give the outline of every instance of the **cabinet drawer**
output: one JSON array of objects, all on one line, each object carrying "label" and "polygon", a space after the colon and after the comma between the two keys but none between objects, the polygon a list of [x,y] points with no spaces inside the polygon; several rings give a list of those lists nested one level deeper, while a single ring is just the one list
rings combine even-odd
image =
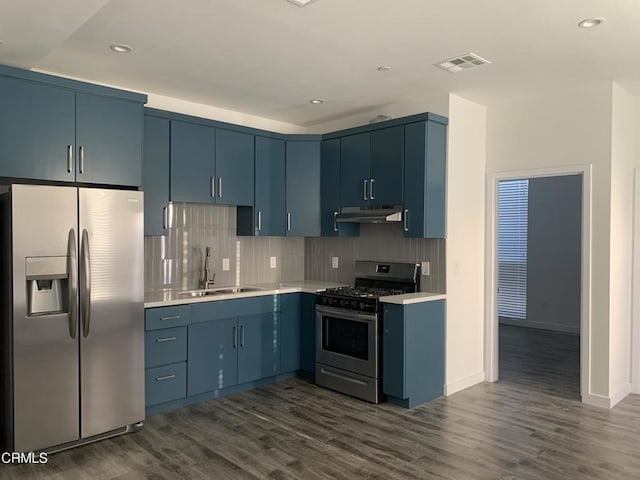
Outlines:
[{"label": "cabinet drawer", "polygon": [[146,405],[149,406],[185,397],[186,395],[186,362],[179,363],[145,370],[145,383]]},{"label": "cabinet drawer", "polygon": [[162,365],[166,365],[187,360],[187,326],[181,327],[169,328],[150,331],[145,333],[145,365],[147,368]]},{"label": "cabinet drawer", "polygon": [[276,312],[280,312],[280,306],[279,295],[266,295],[264,296],[207,302],[198,303],[191,305],[192,322],[196,323],[222,319]]},{"label": "cabinet drawer", "polygon": [[188,325],[190,321],[190,307],[187,305],[182,305],[178,306],[151,308],[145,310],[145,329],[146,331],[175,327]]}]

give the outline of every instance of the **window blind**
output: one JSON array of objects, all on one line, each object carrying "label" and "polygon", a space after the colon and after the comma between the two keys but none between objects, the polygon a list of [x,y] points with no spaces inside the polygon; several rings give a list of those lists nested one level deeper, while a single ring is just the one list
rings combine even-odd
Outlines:
[{"label": "window blind", "polygon": [[499,240],[498,245],[498,312],[499,316],[516,319],[526,319],[527,238],[528,216],[528,180],[506,180],[499,182],[498,219]]}]

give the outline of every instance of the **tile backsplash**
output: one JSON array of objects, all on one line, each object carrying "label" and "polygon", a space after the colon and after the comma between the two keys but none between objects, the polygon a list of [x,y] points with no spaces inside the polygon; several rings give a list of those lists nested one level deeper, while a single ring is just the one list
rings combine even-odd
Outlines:
[{"label": "tile backsplash", "polygon": [[[430,261],[430,275],[421,277],[421,290],[445,293],[445,240],[405,238],[400,224],[361,224],[360,237],[338,238],[244,237],[236,235],[236,207],[174,203],[170,207],[168,236],[145,237],[145,290],[169,288],[193,289],[199,288],[203,273],[204,254],[206,246],[211,246],[211,270],[216,273],[215,284],[221,286],[247,284],[289,282],[303,280],[317,280],[353,284],[354,260],[374,260],[418,263],[424,261]],[[331,265],[331,257],[339,257],[339,266],[335,270]],[[270,257],[276,257],[276,269],[270,268]],[[229,271],[223,271],[223,261],[229,258]]]},{"label": "tile backsplash", "polygon": [[[445,274],[445,239],[405,238],[402,226],[394,224],[360,224],[360,237],[330,238],[305,238],[305,279],[336,282],[350,284],[354,283],[354,260],[368,260],[419,263],[423,261],[430,261],[430,275],[421,277],[421,290],[439,293],[446,293]],[[331,264],[332,257],[338,257],[338,268],[334,269]]]},{"label": "tile backsplash", "polygon": [[[207,245],[211,247],[210,269],[215,273],[215,284],[222,286],[261,283],[271,283],[304,280],[305,238],[264,237],[246,237],[236,236],[236,207],[194,204],[174,203],[169,206],[169,230],[167,236],[145,237],[145,289],[179,288],[190,289],[198,288],[203,275],[204,252]],[[223,271],[223,258],[229,259],[229,271]],[[270,260],[272,256],[276,257],[276,268],[270,268]]]}]

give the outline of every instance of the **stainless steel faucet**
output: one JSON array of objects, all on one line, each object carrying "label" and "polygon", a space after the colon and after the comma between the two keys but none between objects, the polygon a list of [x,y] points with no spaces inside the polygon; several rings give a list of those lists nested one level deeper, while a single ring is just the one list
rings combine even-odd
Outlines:
[{"label": "stainless steel faucet", "polygon": [[204,269],[204,273],[202,285],[204,289],[208,289],[214,285],[215,271],[212,275],[209,264],[211,251],[211,249],[208,245],[205,250]]}]

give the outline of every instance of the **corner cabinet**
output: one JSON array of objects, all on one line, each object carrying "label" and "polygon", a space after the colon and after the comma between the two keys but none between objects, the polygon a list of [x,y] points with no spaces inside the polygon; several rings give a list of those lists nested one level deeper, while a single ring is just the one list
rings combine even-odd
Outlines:
[{"label": "corner cabinet", "polygon": [[447,128],[446,119],[439,116],[439,120],[431,120],[405,125],[404,186],[404,223],[405,237],[446,238],[446,148]]},{"label": "corner cabinet", "polygon": [[411,408],[441,396],[444,392],[445,352],[445,299],[405,305],[384,304],[383,324],[383,390],[387,397],[387,401],[407,408]]},{"label": "corner cabinet", "polygon": [[320,163],[321,157],[319,140],[309,141],[286,141],[286,236],[299,236],[303,237],[320,236]]},{"label": "corner cabinet", "polygon": [[142,183],[143,107],[147,96],[4,66],[0,66],[0,177],[139,187]]},{"label": "corner cabinet", "polygon": [[320,198],[321,210],[321,235],[325,237],[348,236],[359,236],[359,225],[354,223],[336,223],[336,217],[340,213],[341,205],[340,191],[341,173],[340,169],[341,163],[341,138],[330,139],[323,141],[321,145],[321,170],[320,174],[321,188]]}]

